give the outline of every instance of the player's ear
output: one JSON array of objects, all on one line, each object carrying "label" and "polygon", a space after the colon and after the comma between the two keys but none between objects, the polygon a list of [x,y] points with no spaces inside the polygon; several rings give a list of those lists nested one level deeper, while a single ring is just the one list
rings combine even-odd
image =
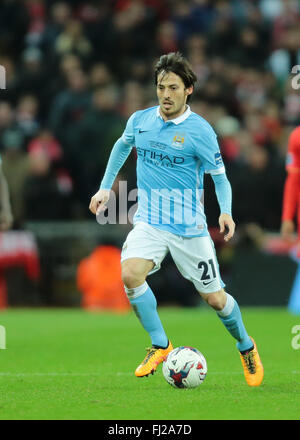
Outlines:
[{"label": "player's ear", "polygon": [[188,87],[186,89],[186,95],[188,96],[192,94],[194,89],[194,87],[192,86]]}]

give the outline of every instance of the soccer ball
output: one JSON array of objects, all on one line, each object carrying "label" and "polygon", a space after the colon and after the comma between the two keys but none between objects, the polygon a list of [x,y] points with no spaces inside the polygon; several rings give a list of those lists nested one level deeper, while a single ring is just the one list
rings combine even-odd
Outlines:
[{"label": "soccer ball", "polygon": [[195,388],[203,382],[206,376],[207,370],[207,365],[206,360],[202,353],[195,348],[187,346],[182,346],[172,350],[163,363],[162,369],[164,377],[169,384],[176,388]]}]

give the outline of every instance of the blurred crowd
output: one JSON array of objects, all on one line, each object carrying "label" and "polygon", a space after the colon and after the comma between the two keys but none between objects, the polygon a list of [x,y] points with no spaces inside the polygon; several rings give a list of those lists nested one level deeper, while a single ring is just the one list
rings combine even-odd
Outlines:
[{"label": "blurred crowd", "polygon": [[[15,227],[22,227],[25,221],[90,218],[88,207],[90,197],[97,191],[113,144],[123,132],[127,119],[133,112],[156,104],[153,67],[160,55],[179,50],[187,57],[199,79],[190,104],[192,109],[208,120],[217,132],[221,149],[233,190],[234,203],[233,212],[237,224],[252,222],[268,229],[278,229],[280,224],[282,192],[285,175],[285,156],[289,132],[300,123],[300,95],[292,80],[295,75],[291,73],[293,66],[300,65],[300,2],[296,0],[77,0],[64,1],[43,0],[2,0],[0,4],[0,64],[6,69],[6,90],[0,90],[0,151],[5,175],[9,184]],[[134,150],[118,178],[128,181],[128,189],[136,187]],[[207,182],[208,187],[205,200],[208,219],[214,225],[217,220],[217,207],[211,182]]]}]

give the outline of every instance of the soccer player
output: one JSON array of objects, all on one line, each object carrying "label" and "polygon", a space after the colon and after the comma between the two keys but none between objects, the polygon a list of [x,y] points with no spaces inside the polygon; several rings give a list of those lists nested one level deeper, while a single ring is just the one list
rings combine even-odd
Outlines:
[{"label": "soccer player", "polygon": [[282,219],[281,232],[284,239],[291,240],[295,229],[294,218],[297,212],[298,224],[298,234],[300,234],[300,211],[299,213],[300,206],[299,202],[300,190],[300,126],[292,131],[289,138],[286,165],[287,177],[285,182],[283,202]]},{"label": "soccer player", "polygon": [[92,197],[89,208],[96,215],[106,209],[111,187],[118,172],[134,146],[137,152],[137,170],[138,208],[134,218],[134,226],[124,243],[121,256],[122,276],[128,298],[140,322],[151,338],[152,345],[145,358],[135,371],[135,376],[142,377],[152,374],[173,348],[165,332],[157,311],[157,304],[155,296],[146,280],[147,276],[159,270],[162,260],[169,251],[177,267],[183,276],[192,282],[201,296],[215,311],[231,335],[236,339],[247,383],[251,386],[259,386],[263,378],[263,368],[254,340],[247,334],[238,304],[232,296],[225,291],[220,275],[214,247],[207,228],[203,205],[203,181],[204,173],[208,173],[212,176],[221,213],[219,218],[220,232],[225,234],[225,241],[230,240],[234,233],[235,225],[231,215],[231,187],[226,175],[215,132],[206,120],[192,112],[187,102],[193,92],[195,83],[197,79],[188,62],[178,53],[170,53],[160,57],[155,69],[155,82],[159,105],[148,109],[135,112],[129,119],[123,134],[113,147],[99,191]]},{"label": "soccer player", "polygon": [[13,221],[13,219],[10,202],[9,197],[9,192],[7,183],[2,167],[2,161],[0,156],[0,207],[1,205],[0,214],[0,230],[5,230],[9,229],[12,225]]},{"label": "soccer player", "polygon": [[296,252],[295,259],[298,264],[298,268],[291,294],[288,306],[289,309],[297,314],[300,314],[300,294],[299,290],[300,276],[300,205],[300,141],[300,125],[291,132],[289,139],[286,166],[287,175],[284,187],[282,218],[281,231],[282,237],[288,241],[292,241],[295,230],[294,218],[297,217],[298,243],[298,248]]}]

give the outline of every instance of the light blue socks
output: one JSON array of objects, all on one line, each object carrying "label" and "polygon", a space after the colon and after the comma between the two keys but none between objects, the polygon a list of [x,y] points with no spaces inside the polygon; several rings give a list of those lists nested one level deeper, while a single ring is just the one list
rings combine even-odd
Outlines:
[{"label": "light blue socks", "polygon": [[[145,330],[147,331],[151,338],[152,345],[162,347],[167,347],[168,343],[168,339],[165,332],[157,312],[157,301],[152,291],[146,281],[143,285],[130,289],[125,286],[125,290],[133,309]],[[241,312],[237,303],[231,295],[227,294],[227,299],[224,309],[216,313],[219,317],[229,332],[237,341],[236,345],[239,351],[245,351],[253,347],[253,343],[248,335],[242,320]]]},{"label": "light blue socks", "polygon": [[234,338],[238,341],[236,345],[239,351],[243,352],[253,347],[253,343],[248,335],[242,320],[241,313],[238,304],[234,298],[226,292],[227,297],[227,301],[223,309],[217,313],[219,317],[227,329]]},{"label": "light blue socks", "polygon": [[158,346],[164,348],[168,346],[168,339],[166,335],[158,314],[157,311],[157,302],[155,297],[151,289],[146,281],[142,285],[135,288],[130,289],[125,286],[125,290],[131,304],[136,315],[144,328],[148,333],[151,337],[152,345]]}]

